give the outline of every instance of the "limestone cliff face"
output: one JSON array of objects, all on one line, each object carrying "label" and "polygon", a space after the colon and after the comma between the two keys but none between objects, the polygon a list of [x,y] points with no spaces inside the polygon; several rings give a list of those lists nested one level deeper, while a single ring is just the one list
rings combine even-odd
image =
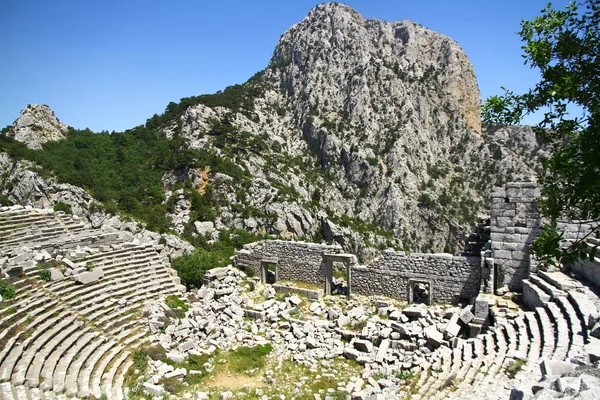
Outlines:
[{"label": "limestone cliff face", "polygon": [[[248,229],[267,226],[269,231],[285,236],[320,236],[337,241],[358,254],[371,253],[370,248],[390,244],[414,251],[460,251],[463,236],[474,222],[476,215],[487,208],[487,197],[492,186],[508,180],[534,177],[539,164],[540,146],[531,128],[482,129],[479,112],[481,99],[473,68],[463,50],[451,39],[410,21],[388,22],[364,18],[349,7],[334,2],[316,6],[305,18],[282,35],[267,69],[246,83],[252,107],[241,108],[191,106],[180,119],[165,129],[169,132],[179,130],[193,148],[214,148],[223,154],[227,152],[210,133],[216,122],[229,124],[231,130],[261,143],[263,150],[235,158],[253,174],[254,180],[248,191],[251,205],[262,209],[273,218],[242,218],[226,206],[218,221]],[[373,224],[393,234],[386,239],[377,234],[364,235],[365,224]],[[294,198],[281,197],[282,185],[296,190]],[[216,185],[216,189],[232,194],[234,187]],[[243,200],[230,195],[233,205]]]},{"label": "limestone cliff face", "polygon": [[68,126],[58,120],[53,111],[46,105],[29,104],[21,111],[20,115],[6,134],[16,140],[25,143],[31,149],[37,150],[42,148],[42,144],[49,141],[55,141],[63,138],[68,130]]},{"label": "limestone cliff face", "polygon": [[335,3],[325,3],[314,8],[303,21],[293,26],[281,37],[271,61],[268,78],[278,80],[290,96],[293,109],[302,124],[311,113],[333,113],[332,119],[344,119],[356,129],[362,129],[366,138],[366,145],[372,145],[388,137],[395,127],[389,123],[423,121],[426,129],[450,119],[458,119],[476,132],[481,133],[479,111],[481,100],[473,69],[465,53],[455,41],[411,21],[387,22],[374,19],[365,20],[361,15],[347,6]]}]

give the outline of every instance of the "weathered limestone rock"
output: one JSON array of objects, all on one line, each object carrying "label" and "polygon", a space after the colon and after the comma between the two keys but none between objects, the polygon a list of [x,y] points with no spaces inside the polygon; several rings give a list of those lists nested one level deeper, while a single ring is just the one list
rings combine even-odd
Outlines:
[{"label": "weathered limestone rock", "polygon": [[46,105],[29,104],[22,110],[20,115],[6,134],[18,141],[26,144],[28,148],[36,150],[42,149],[42,144],[51,141],[56,141],[64,138],[68,130],[68,126],[59,121],[52,110]]},{"label": "weathered limestone rock", "polygon": [[95,270],[80,273],[72,277],[77,283],[86,284],[93,282],[96,282],[104,276],[104,272],[102,268],[93,269]]},{"label": "weathered limestone rock", "polygon": [[142,386],[147,393],[153,396],[163,396],[165,393],[164,387],[160,385],[156,385],[148,382],[146,382],[142,384]]}]

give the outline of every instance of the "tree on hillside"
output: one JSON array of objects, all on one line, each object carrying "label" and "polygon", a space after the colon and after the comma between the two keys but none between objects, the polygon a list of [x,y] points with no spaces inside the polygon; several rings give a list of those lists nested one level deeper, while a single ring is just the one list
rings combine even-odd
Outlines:
[{"label": "tree on hillside", "polygon": [[[524,115],[538,111],[543,112],[543,118],[536,129],[550,150],[550,156],[543,160],[543,173],[540,178],[542,189],[541,207],[543,214],[552,221],[535,241],[532,250],[538,258],[550,263],[557,261],[569,263],[577,259],[594,258],[597,246],[588,246],[584,240],[580,240],[563,249],[558,248],[563,236],[557,230],[556,221],[562,218],[600,222],[600,0],[586,0],[580,3],[572,3],[563,10],[553,10],[550,4],[533,21],[522,21],[520,34],[523,44],[525,64],[540,70],[541,80],[525,94],[516,94],[503,88],[504,95],[490,97],[485,103],[482,111],[484,123],[495,125],[518,124]],[[598,234],[598,229],[594,229],[585,239]]]}]

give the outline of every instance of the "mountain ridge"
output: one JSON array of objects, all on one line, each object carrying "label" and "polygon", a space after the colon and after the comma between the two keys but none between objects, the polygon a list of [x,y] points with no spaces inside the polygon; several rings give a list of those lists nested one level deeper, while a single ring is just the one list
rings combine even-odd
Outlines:
[{"label": "mountain ridge", "polygon": [[[307,16],[281,36],[268,67],[241,85],[234,85],[217,94],[197,96],[169,104],[163,115],[150,118],[144,127],[136,127],[177,143],[174,149],[208,152],[218,159],[235,164],[240,171],[234,178],[207,162],[193,166],[184,163],[171,170],[163,170],[164,205],[175,232],[189,236],[205,235],[194,228],[202,222],[212,222],[215,229],[207,234],[214,239],[220,230],[233,228],[275,234],[281,237],[336,241],[365,259],[374,257],[380,248],[393,247],[414,251],[461,252],[463,237],[487,206],[487,195],[494,184],[535,176],[543,150],[531,127],[482,128],[478,112],[481,101],[474,71],[465,53],[455,41],[409,21],[387,22],[365,18],[347,6],[329,2],[315,7]],[[194,193],[209,182],[213,202],[201,201]],[[212,208],[210,213],[189,212],[201,203]],[[199,179],[203,170],[208,179]]]}]

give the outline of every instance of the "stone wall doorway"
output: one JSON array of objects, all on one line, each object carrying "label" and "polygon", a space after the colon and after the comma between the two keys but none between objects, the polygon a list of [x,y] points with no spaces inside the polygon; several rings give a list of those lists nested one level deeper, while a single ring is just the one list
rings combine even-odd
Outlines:
[{"label": "stone wall doorway", "polygon": [[[351,295],[351,266],[356,263],[356,256],[349,254],[323,254],[323,260],[325,268],[325,295],[340,294]],[[335,275],[339,278],[343,278],[345,285],[337,285],[338,278],[334,280]]]},{"label": "stone wall doorway", "polygon": [[432,294],[433,286],[431,282],[427,280],[410,279],[408,287],[409,289],[408,298],[408,302],[412,304],[413,303],[432,305]]},{"label": "stone wall doorway", "polygon": [[279,277],[278,276],[278,259],[274,258],[265,258],[261,260],[261,270],[260,268],[261,276],[261,282],[264,284],[273,284],[277,282]]}]

